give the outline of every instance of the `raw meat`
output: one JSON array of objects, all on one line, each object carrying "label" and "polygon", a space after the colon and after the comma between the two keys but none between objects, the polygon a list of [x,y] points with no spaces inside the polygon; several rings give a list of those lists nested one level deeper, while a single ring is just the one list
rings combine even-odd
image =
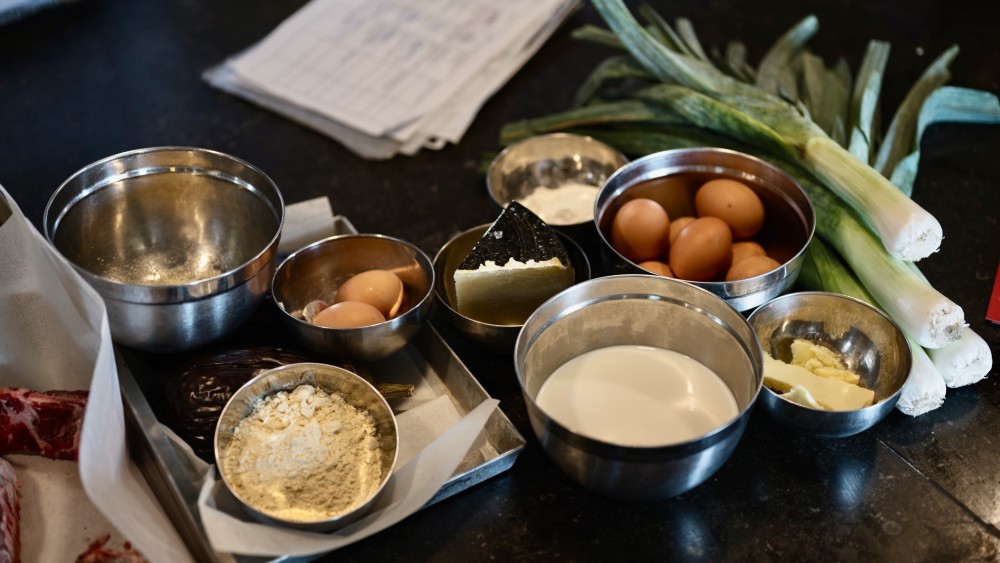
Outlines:
[{"label": "raw meat", "polygon": [[76,563],[148,563],[146,559],[138,552],[133,548],[129,542],[125,542],[122,549],[118,550],[112,548],[106,545],[111,536],[105,535],[91,543],[87,550],[76,558]]},{"label": "raw meat", "polygon": [[60,391],[38,392],[21,388],[0,388],[0,453],[13,453],[36,454],[55,459],[77,461],[83,417],[88,391]]},{"label": "raw meat", "polygon": [[20,510],[18,485],[13,468],[7,461],[0,458],[0,540],[0,563],[20,563],[20,555],[19,516]]}]

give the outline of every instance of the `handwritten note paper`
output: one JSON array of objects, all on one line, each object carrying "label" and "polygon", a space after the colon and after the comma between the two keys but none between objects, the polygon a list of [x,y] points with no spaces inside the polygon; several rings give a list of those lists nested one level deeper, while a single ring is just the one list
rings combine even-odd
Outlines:
[{"label": "handwritten note paper", "polygon": [[392,153],[459,139],[481,105],[542,43],[574,7],[578,0],[420,0],[313,0],[282,24],[257,45],[205,74],[213,85],[248,98],[331,135],[363,154],[366,143]]}]

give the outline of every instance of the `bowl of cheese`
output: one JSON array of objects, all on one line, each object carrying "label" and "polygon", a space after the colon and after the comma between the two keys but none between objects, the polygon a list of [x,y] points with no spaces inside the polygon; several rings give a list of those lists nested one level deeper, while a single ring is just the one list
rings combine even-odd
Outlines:
[{"label": "bowl of cheese", "polygon": [[584,251],[568,236],[551,228],[535,214],[517,202],[511,202],[494,222],[473,227],[455,236],[442,247],[434,258],[435,294],[449,323],[466,338],[490,351],[509,354],[524,322],[533,311],[545,301],[566,288],[589,279],[591,275],[590,264]]},{"label": "bowl of cheese", "polygon": [[837,438],[854,435],[870,428],[882,420],[894,407],[909,375],[911,364],[910,348],[902,331],[889,317],[873,306],[848,296],[827,292],[797,292],[778,297],[759,307],[748,318],[763,350],[764,384],[759,400],[770,415],[782,424],[818,437]]}]

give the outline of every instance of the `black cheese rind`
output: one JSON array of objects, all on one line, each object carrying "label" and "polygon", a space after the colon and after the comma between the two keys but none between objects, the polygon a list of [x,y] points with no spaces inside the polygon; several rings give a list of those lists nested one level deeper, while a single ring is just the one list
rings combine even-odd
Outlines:
[{"label": "black cheese rind", "polygon": [[499,266],[506,264],[511,258],[521,262],[530,260],[541,261],[557,258],[565,266],[571,265],[568,253],[555,232],[540,218],[518,202],[512,201],[472,249],[459,266],[458,270],[475,270],[488,261],[492,261]]}]

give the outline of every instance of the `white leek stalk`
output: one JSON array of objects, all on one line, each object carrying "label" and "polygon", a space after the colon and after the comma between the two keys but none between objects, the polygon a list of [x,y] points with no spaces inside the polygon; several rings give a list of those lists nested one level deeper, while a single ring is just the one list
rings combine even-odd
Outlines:
[{"label": "white leek stalk", "polygon": [[945,400],[947,388],[943,376],[928,356],[927,352],[915,342],[910,341],[912,361],[910,374],[901,391],[896,407],[899,411],[911,416],[917,416],[940,407]]},{"label": "white leek stalk", "polygon": [[804,158],[808,168],[823,179],[826,186],[855,186],[859,187],[846,195],[843,190],[833,190],[857,209],[869,210],[876,209],[877,213],[866,212],[863,217],[881,237],[881,241],[891,255],[901,260],[916,261],[938,251],[943,237],[943,230],[936,218],[910,199],[880,173],[863,163],[842,147],[827,137],[815,137],[807,140]]},{"label": "white leek stalk", "polygon": [[939,348],[958,339],[966,326],[963,309],[935,289],[907,263],[888,255],[879,241],[830,193],[807,181],[800,180],[800,184],[807,192],[816,210],[817,232],[838,251],[867,290],[882,308],[909,335],[923,347]]},{"label": "white leek stalk", "polygon": [[941,348],[928,350],[928,355],[942,375],[947,386],[953,388],[973,384],[985,378],[992,368],[993,364],[992,352],[985,340],[967,326],[962,332],[959,339]]}]

